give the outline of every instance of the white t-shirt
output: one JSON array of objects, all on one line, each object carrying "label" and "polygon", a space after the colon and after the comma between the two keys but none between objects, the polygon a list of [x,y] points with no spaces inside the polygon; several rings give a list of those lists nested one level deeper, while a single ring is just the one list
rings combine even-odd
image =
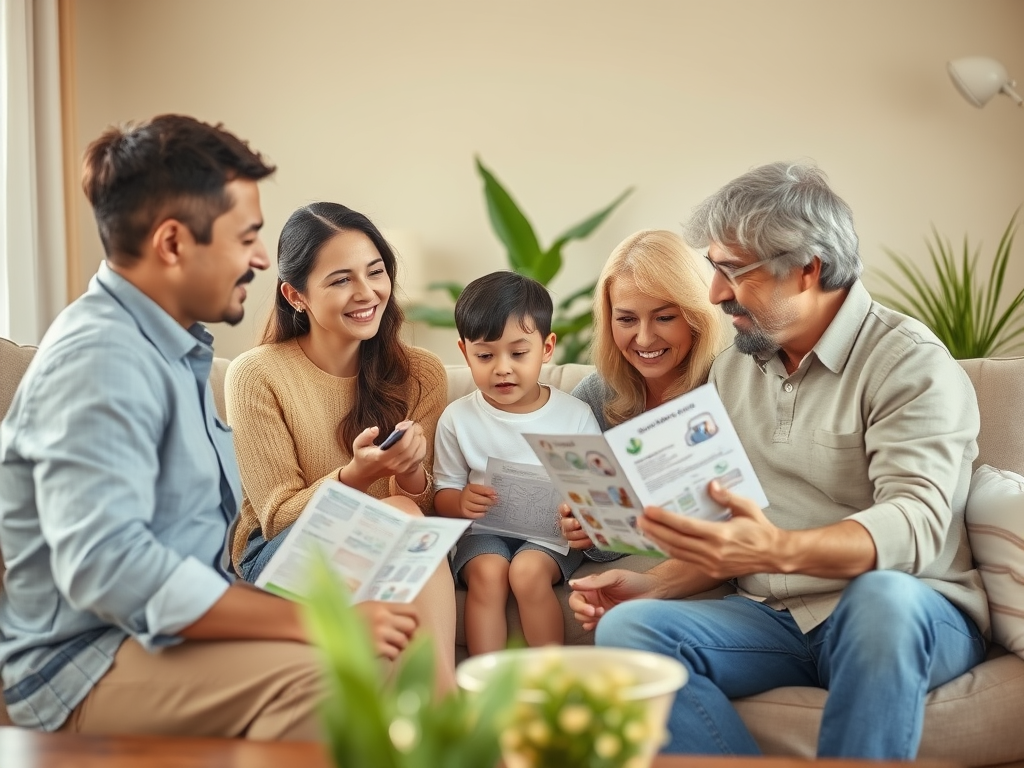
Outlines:
[{"label": "white t-shirt", "polygon": [[486,465],[489,457],[526,464],[541,464],[529,444],[520,436],[524,433],[551,434],[600,434],[600,429],[589,406],[566,393],[550,387],[550,396],[547,403],[536,411],[522,414],[502,411],[490,405],[478,390],[450,403],[441,415],[436,428],[433,472],[435,489],[462,489],[469,483],[484,483]]}]

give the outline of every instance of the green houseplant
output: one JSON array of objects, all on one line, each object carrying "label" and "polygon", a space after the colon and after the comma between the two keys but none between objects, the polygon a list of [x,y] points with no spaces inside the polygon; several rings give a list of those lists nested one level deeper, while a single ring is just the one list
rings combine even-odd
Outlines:
[{"label": "green houseplant", "polygon": [[1001,238],[986,281],[977,272],[980,248],[972,253],[965,235],[961,254],[957,255],[947,237],[943,238],[933,226],[931,240],[926,240],[934,272],[933,280],[929,280],[924,271],[904,257],[886,249],[903,279],[887,274],[880,275],[895,293],[887,296],[881,294],[878,300],[898,311],[919,319],[933,331],[957,359],[981,358],[1017,350],[1024,345],[1024,310],[1024,288],[1006,303],[1002,299],[1002,291],[1016,228],[1018,210],[1011,218]]},{"label": "green houseplant", "polygon": [[316,559],[305,606],[306,624],[323,658],[326,694],[322,709],[326,737],[333,760],[338,767],[369,766],[376,768],[477,768],[497,765],[500,754],[499,737],[516,690],[516,669],[510,668],[491,682],[486,690],[472,698],[460,689],[439,698],[434,693],[434,665],[430,639],[417,638],[404,651],[392,675],[385,682],[365,624],[350,603],[347,591],[322,559]]},{"label": "green houseplant", "polygon": [[[509,269],[532,278],[546,286],[561,269],[563,262],[562,250],[570,241],[583,239],[590,235],[620,204],[632,192],[632,188],[627,189],[608,206],[566,230],[546,249],[542,248],[532,225],[511,196],[489,169],[477,157],[476,166],[482,179],[489,218],[495,233],[506,249]],[[559,363],[582,361],[586,356],[593,319],[591,303],[596,283],[590,283],[566,297],[557,304],[552,330],[558,337]],[[407,319],[438,327],[454,327],[453,309],[413,305],[407,309]],[[442,281],[429,284],[428,289],[445,291],[453,303],[459,296],[465,285],[456,282]]]}]

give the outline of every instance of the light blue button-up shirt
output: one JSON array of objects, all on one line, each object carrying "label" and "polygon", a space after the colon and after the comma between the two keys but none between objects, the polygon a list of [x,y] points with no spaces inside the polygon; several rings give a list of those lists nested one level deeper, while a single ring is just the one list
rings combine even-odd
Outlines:
[{"label": "light blue button-up shirt", "polygon": [[110,667],[117,649],[129,634],[151,651],[181,641],[178,632],[198,619],[221,597],[231,581],[224,560],[226,530],[237,511],[242,491],[229,428],[218,419],[208,379],[213,357],[212,336],[199,324],[186,331],[154,302],[103,263],[84,295],[60,314],[44,338],[17,391],[10,410],[0,427],[0,546],[8,570],[0,603],[0,669],[8,712],[17,725],[52,730],[57,729]]}]

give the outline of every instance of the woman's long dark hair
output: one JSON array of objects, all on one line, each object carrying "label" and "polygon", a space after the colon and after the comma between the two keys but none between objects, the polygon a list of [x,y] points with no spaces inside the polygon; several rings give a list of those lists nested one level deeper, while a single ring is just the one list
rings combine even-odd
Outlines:
[{"label": "woman's long dark hair", "polygon": [[369,238],[380,255],[392,285],[392,294],[382,314],[378,332],[370,339],[362,341],[359,348],[357,385],[354,406],[338,426],[338,438],[342,446],[350,448],[356,436],[367,427],[376,426],[381,429],[376,441],[383,440],[394,426],[409,415],[410,360],[407,349],[399,337],[405,315],[394,299],[396,281],[397,261],[393,251],[380,232],[366,216],[337,203],[319,202],[298,209],[290,216],[281,233],[278,245],[278,280],[275,304],[261,339],[262,344],[281,342],[310,333],[309,314],[299,312],[282,296],[281,287],[285,281],[301,293],[305,293],[308,279],[315,266],[320,250],[332,238],[344,231],[359,231]]}]

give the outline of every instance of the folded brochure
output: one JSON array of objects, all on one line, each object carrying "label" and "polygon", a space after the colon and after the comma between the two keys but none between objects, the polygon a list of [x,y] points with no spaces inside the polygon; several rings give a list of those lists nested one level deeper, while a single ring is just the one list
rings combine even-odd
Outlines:
[{"label": "folded brochure", "polygon": [[406,603],[413,600],[469,524],[467,520],[433,517],[413,517],[377,499],[334,480],[326,480],[319,487],[256,582],[256,586],[291,599],[300,599],[310,577],[310,559],[319,551],[344,581],[356,602],[369,600]]},{"label": "folded brochure", "polygon": [[590,539],[602,550],[659,556],[665,554],[637,530],[637,518],[644,506],[653,505],[684,515],[710,520],[727,519],[729,511],[711,499],[706,488],[712,479],[766,508],[768,501],[715,388],[708,383],[606,431],[603,435],[524,435]]}]

